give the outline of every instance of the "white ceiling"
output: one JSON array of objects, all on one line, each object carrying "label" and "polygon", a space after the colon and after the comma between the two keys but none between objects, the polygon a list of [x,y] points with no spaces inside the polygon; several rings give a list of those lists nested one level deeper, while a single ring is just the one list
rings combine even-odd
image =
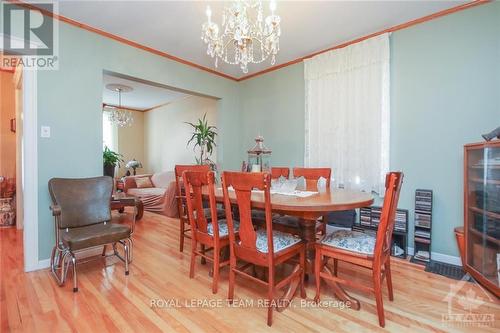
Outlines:
[{"label": "white ceiling", "polygon": [[[72,19],[189,61],[237,77],[245,76],[238,67],[219,63],[219,67],[215,68],[213,60],[206,53],[206,48],[201,38],[201,24],[206,21],[205,10],[208,1],[89,1],[59,0],[59,13]],[[466,1],[437,1],[420,0],[416,1],[279,1],[277,11],[281,18],[282,35],[280,41],[280,50],[275,64],[281,64],[356,38],[360,37],[446,9],[468,2]],[[210,1],[213,21],[221,24],[221,7],[228,2]],[[269,60],[261,64],[249,66],[249,74],[272,67]]]},{"label": "white ceiling", "polygon": [[108,74],[104,74],[103,79],[103,103],[110,105],[117,106],[118,104],[118,93],[110,90],[105,87],[108,84],[122,84],[133,88],[132,92],[122,93],[122,107],[124,107],[139,110],[146,110],[169,103],[175,100],[189,96],[188,94],[154,86],[132,80],[116,77]]}]

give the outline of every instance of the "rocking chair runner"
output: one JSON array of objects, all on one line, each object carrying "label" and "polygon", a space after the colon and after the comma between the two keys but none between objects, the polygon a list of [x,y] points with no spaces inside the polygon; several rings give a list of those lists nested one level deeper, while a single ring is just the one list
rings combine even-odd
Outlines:
[{"label": "rocking chair runner", "polygon": [[[289,286],[284,296],[279,300],[287,304],[293,297],[299,285],[302,299],[306,297],[304,286],[305,252],[305,245],[301,239],[290,234],[272,230],[272,220],[270,192],[271,176],[267,173],[255,173],[223,172],[223,190],[230,242],[230,266],[228,299],[232,302],[234,295],[234,287],[236,273],[268,287],[268,311],[267,324],[271,327],[273,310],[276,304],[274,295],[277,290]],[[252,189],[264,190],[266,222],[265,229],[254,229],[251,214],[251,193]],[[280,281],[275,281],[275,274],[276,266],[299,257],[299,263],[295,265],[291,274]],[[267,267],[268,271],[268,281],[263,281],[244,271],[244,270],[252,265]],[[236,237],[235,224],[232,217],[230,196],[234,198],[235,194],[239,213],[239,238]],[[237,268],[237,260],[241,260],[247,263]],[[284,307],[279,306],[277,311],[283,311]]]},{"label": "rocking chair runner", "polygon": [[[77,277],[77,265],[75,253],[81,250],[111,244],[114,250],[114,254],[125,263],[125,274],[129,275],[129,265],[131,258],[133,223],[132,228],[127,225],[112,223],[110,206],[113,184],[112,177],[104,177],[74,179],[52,178],[49,182],[49,190],[53,203],[51,208],[55,224],[55,234],[56,244],[53,248],[51,256],[51,270],[57,282],[60,286],[64,285],[69,265],[67,261],[70,257],[73,270],[73,291],[78,292]],[[115,247],[118,242],[124,249],[124,256],[120,255]]]},{"label": "rocking chair runner", "polygon": [[[389,295],[389,300],[393,301],[393,293],[390,263],[391,240],[395,221],[395,217],[403,176],[402,172],[390,172],[386,178],[386,189],[381,218],[376,237],[360,232],[345,230],[339,230],[327,235],[316,244],[315,270],[316,282],[316,293],[315,300],[319,302],[321,279],[333,281],[366,291],[373,292],[375,296],[380,327],[385,327],[385,322],[382,295],[382,281],[386,278]],[[372,270],[373,287],[358,284],[349,279],[341,279],[337,273],[337,264],[339,260],[351,263]],[[326,268],[326,263],[329,258],[333,258],[333,274]]]}]

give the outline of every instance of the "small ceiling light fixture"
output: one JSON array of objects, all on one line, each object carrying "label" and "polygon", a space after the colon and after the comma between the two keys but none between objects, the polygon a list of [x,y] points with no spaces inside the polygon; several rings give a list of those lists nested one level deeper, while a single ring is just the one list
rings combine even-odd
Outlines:
[{"label": "small ceiling light fixture", "polygon": [[276,7],[276,1],[270,1],[269,5],[270,15],[264,19],[262,1],[250,0],[239,0],[232,2],[231,6],[223,8],[223,12],[221,30],[217,24],[211,21],[212,11],[208,5],[206,10],[207,22],[202,25],[202,34],[201,38],[207,45],[207,54],[215,59],[215,66],[217,67],[219,58],[226,63],[233,65],[239,65],[244,73],[248,73],[248,64],[253,63],[257,64],[262,62],[271,57],[271,64],[275,65],[275,58],[279,50],[279,39],[281,34],[280,23],[280,17],[275,14]]},{"label": "small ceiling light fixture", "polygon": [[123,109],[121,105],[121,94],[133,91],[132,87],[120,84],[107,84],[106,89],[113,91],[118,93],[118,106],[105,105],[102,110],[110,113],[108,115],[110,122],[114,123],[120,127],[128,127],[132,126],[133,122],[133,118],[132,114],[130,110]]}]

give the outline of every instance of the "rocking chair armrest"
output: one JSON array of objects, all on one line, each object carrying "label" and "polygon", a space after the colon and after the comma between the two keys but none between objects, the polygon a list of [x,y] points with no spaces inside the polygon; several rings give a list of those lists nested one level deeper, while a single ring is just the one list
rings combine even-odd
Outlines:
[{"label": "rocking chair armrest", "polygon": [[54,217],[62,215],[61,214],[61,207],[58,205],[52,205],[51,204],[50,209],[52,212],[52,214]]}]

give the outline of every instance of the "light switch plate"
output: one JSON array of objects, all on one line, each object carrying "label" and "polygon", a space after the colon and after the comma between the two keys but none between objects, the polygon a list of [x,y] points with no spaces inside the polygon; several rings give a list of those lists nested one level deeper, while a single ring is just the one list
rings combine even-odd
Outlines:
[{"label": "light switch plate", "polygon": [[49,126],[41,126],[41,132],[40,136],[43,138],[50,138],[51,134],[51,130]]}]

